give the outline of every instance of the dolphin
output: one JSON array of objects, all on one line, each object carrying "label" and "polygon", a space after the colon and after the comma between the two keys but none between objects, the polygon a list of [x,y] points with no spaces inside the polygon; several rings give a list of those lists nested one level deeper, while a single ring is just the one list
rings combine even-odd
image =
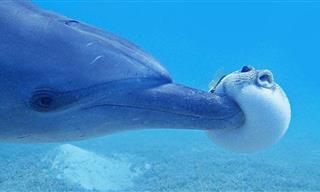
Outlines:
[{"label": "dolphin", "polygon": [[39,8],[28,1],[8,0],[0,3],[0,142],[33,143],[61,142],[86,139],[122,131],[156,128],[195,129],[207,131],[210,137],[218,145],[236,152],[254,152],[276,143],[285,133],[289,125],[291,114],[290,105],[287,97],[284,92],[275,81],[270,70],[257,70],[250,66],[245,66],[241,69],[223,77],[208,92],[188,87],[174,82],[165,68],[154,58],[135,45],[126,40],[104,31],[78,21]]}]

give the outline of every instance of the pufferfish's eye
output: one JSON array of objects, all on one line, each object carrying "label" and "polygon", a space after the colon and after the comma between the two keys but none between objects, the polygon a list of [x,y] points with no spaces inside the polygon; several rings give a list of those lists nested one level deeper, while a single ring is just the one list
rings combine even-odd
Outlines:
[{"label": "pufferfish's eye", "polygon": [[41,112],[46,112],[51,111],[57,108],[57,102],[56,102],[58,95],[58,93],[54,91],[45,89],[46,90],[38,90],[34,92],[30,99],[29,103],[33,110]]},{"label": "pufferfish's eye", "polygon": [[244,66],[243,66],[240,72],[243,73],[251,71],[253,68],[252,66],[246,65]]}]

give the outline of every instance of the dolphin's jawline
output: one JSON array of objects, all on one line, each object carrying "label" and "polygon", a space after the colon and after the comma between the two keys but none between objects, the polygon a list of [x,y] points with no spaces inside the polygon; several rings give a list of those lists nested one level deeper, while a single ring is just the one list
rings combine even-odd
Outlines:
[{"label": "dolphin's jawline", "polygon": [[195,115],[184,113],[175,112],[175,111],[166,110],[143,107],[136,106],[132,105],[114,104],[109,103],[111,104],[105,103],[107,104],[98,104],[86,107],[82,107],[81,109],[84,110],[88,110],[96,108],[107,107],[112,107],[127,108],[138,109],[155,112],[168,113],[175,115],[189,117],[197,119],[203,118],[209,120],[224,120],[229,119],[238,115],[243,111],[239,110],[226,116],[222,117],[213,118],[209,118],[203,117],[199,115]]},{"label": "dolphin's jawline", "polygon": [[[128,85],[133,82],[137,82],[142,83],[151,88],[157,86],[162,82],[155,78],[126,78],[128,79],[114,80],[107,82],[97,84],[86,87],[70,90],[64,90],[57,88],[52,88],[49,86],[43,86],[37,87],[29,97],[32,98],[38,92],[45,91],[49,91],[53,94],[57,95],[57,99],[59,100],[60,106],[54,108],[47,111],[40,111],[41,113],[46,112],[46,113],[53,112],[58,112],[66,110],[78,105],[87,105],[92,102],[91,99],[93,96],[97,102],[97,100],[105,99],[106,95],[106,91],[113,92],[121,90],[123,85]],[[31,107],[30,101],[27,101],[25,105]],[[163,81],[163,83],[168,83],[167,81]],[[114,84],[118,85],[114,87]]]}]

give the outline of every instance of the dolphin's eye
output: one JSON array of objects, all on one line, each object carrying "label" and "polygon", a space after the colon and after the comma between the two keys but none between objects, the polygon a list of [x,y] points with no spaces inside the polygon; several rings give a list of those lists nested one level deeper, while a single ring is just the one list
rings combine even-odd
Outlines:
[{"label": "dolphin's eye", "polygon": [[38,102],[37,104],[42,107],[47,108],[50,106],[53,101],[53,98],[46,96],[40,98],[36,101]]},{"label": "dolphin's eye", "polygon": [[55,92],[51,90],[39,90],[35,92],[30,99],[30,106],[35,110],[41,112],[46,112],[54,110],[57,108],[57,101],[58,93]]},{"label": "dolphin's eye", "polygon": [[248,72],[252,70],[254,68],[250,66],[243,66],[241,70],[242,73]]}]

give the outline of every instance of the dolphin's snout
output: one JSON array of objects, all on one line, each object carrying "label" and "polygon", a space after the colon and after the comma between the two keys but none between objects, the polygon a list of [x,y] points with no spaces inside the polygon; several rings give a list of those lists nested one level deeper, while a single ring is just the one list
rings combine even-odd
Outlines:
[{"label": "dolphin's snout", "polygon": [[257,77],[257,81],[259,85],[263,87],[268,88],[272,87],[274,85],[274,81],[273,76],[271,71],[267,70],[262,70],[264,71],[259,72]]}]

